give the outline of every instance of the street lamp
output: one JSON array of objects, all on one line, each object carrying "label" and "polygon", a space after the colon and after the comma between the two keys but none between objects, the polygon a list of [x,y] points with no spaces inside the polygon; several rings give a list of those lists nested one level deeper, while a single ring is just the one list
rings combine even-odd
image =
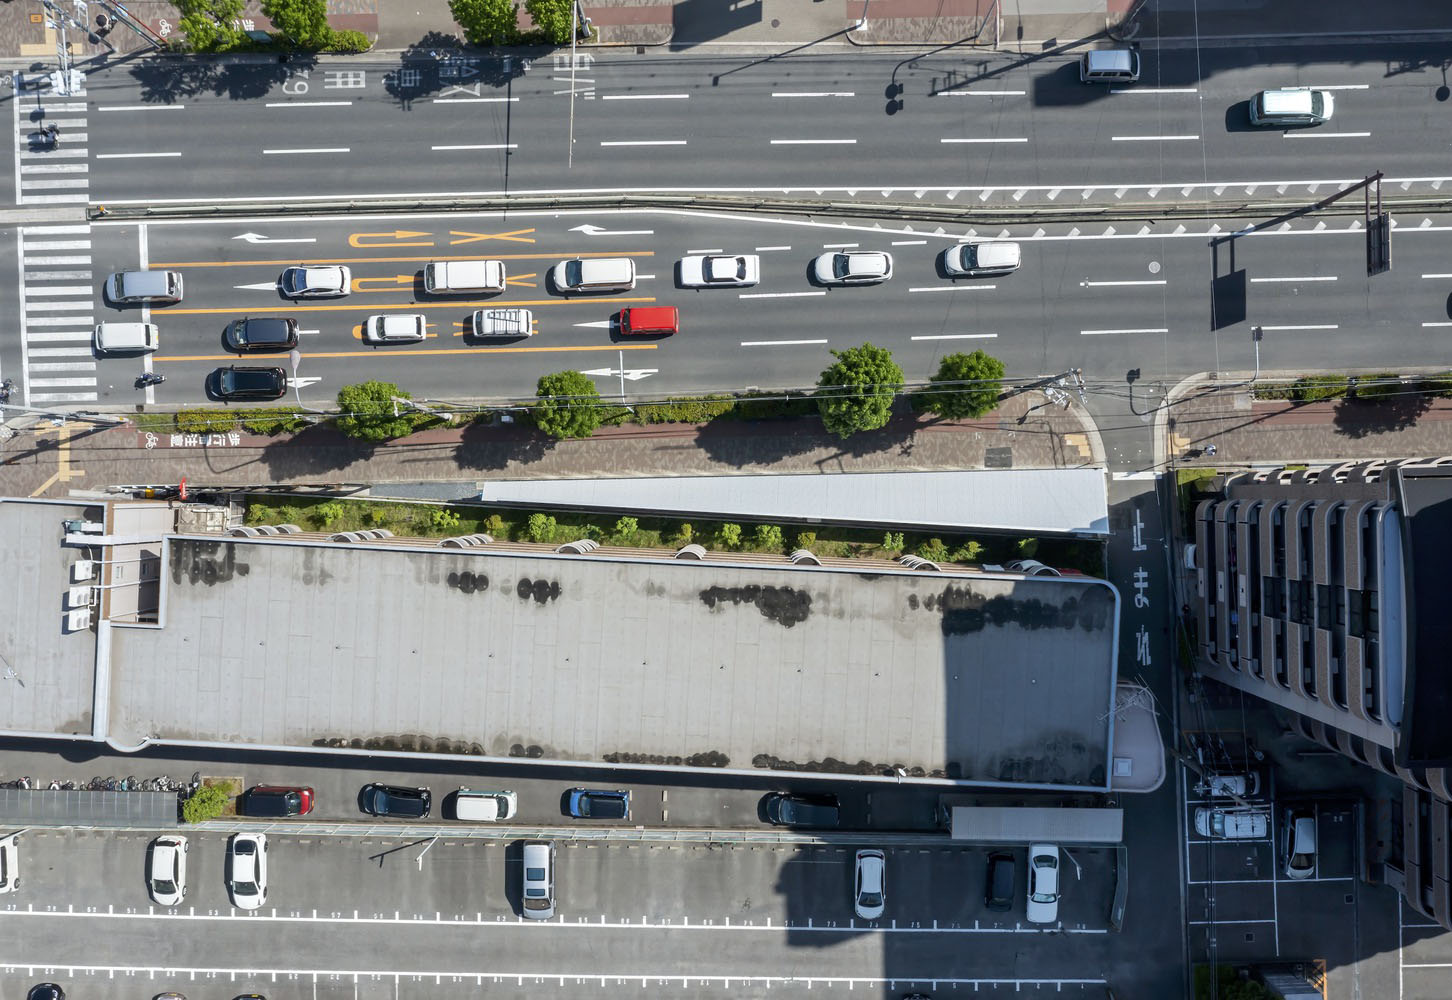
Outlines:
[{"label": "street lamp", "polygon": [[[314,414],[321,414],[325,412],[307,406],[301,402],[297,378],[297,371],[302,357],[299,350],[294,349],[289,352],[289,358],[292,375],[291,382],[298,408]],[[315,419],[309,422],[316,423]]]}]

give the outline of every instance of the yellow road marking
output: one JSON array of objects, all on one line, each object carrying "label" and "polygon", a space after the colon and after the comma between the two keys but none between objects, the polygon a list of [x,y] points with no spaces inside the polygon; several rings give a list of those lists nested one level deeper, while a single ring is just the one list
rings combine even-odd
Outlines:
[{"label": "yellow road marking", "polygon": [[365,286],[376,285],[380,284],[394,286],[404,285],[411,286],[415,283],[417,275],[413,274],[408,274],[389,277],[367,277],[355,278],[352,283],[354,291],[366,291],[395,290],[395,287],[380,289]]},{"label": "yellow road marking", "polygon": [[[570,304],[633,303],[649,303],[657,301],[654,297],[612,297],[599,299],[554,299],[505,301],[493,300],[468,300],[452,302],[417,302],[397,304],[370,303],[366,306],[346,305],[299,305],[291,303],[285,304],[282,310],[289,313],[334,311],[387,310],[422,311],[428,309],[454,309],[474,307],[561,306]],[[234,315],[244,310],[236,308],[180,309],[167,308],[164,312],[154,312],[153,316],[196,315]]]},{"label": "yellow road marking", "polygon": [[489,234],[478,234],[465,231],[450,231],[450,237],[463,237],[459,239],[452,239],[449,245],[459,245],[491,239],[505,240],[528,243],[536,243],[535,239],[526,235],[534,233],[536,229],[530,228],[505,233]]},{"label": "yellow road marking", "polygon": [[537,287],[537,275],[533,273],[530,274],[506,277],[506,284],[511,286],[532,288]]},{"label": "yellow road marking", "polygon": [[[333,258],[309,258],[310,262],[316,264],[393,263],[469,260],[481,259],[476,255],[430,255],[422,256],[359,257]],[[282,259],[221,261],[179,261],[167,262],[153,261],[149,266],[154,269],[169,268],[190,268],[264,266],[270,267],[291,266],[288,262],[294,258]],[[607,257],[654,257],[654,251],[642,250],[616,250],[612,251],[576,252],[566,256],[585,259]],[[534,253],[530,254],[494,254],[491,259],[508,260],[559,260],[564,259],[560,253]]]},{"label": "yellow road marking", "polygon": [[[74,428],[81,425],[66,423],[55,429],[57,436],[57,471],[52,475],[31,494],[32,497],[39,496],[53,484],[57,482],[67,482],[74,478],[84,476],[84,470],[71,468],[70,461],[70,450],[69,441]],[[52,429],[43,427],[35,429],[37,436],[47,433]]]},{"label": "yellow road marking", "polygon": [[[613,344],[568,346],[461,348],[415,349],[386,349],[387,356],[414,355],[500,354],[507,353],[555,353],[575,351],[592,352],[606,351],[651,350],[657,349],[658,344]],[[261,361],[280,361],[288,356],[281,354],[259,354],[245,359],[230,355],[207,356],[153,356],[153,362],[233,362],[254,360]],[[307,359],[335,358],[377,357],[378,351],[364,351],[310,352],[306,354]]]},{"label": "yellow road marking", "polygon": [[[391,233],[356,233],[348,235],[349,246],[356,248],[383,247],[430,247],[434,245],[433,238],[420,242],[408,242],[414,238],[432,236],[426,232],[404,231],[395,231]],[[375,243],[375,239],[389,241]]]}]

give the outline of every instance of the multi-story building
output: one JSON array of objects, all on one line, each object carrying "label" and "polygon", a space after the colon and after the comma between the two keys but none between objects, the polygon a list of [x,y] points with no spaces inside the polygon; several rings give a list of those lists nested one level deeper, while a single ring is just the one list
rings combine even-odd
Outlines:
[{"label": "multi-story building", "polygon": [[1372,874],[1398,889],[1418,911],[1452,928],[1452,729],[1451,614],[1444,605],[1445,567],[1452,556],[1452,459],[1357,462],[1324,468],[1245,473],[1227,478],[1222,496],[1199,503],[1195,513],[1196,630],[1200,668],[1208,676],[1277,705],[1299,734],[1402,781],[1399,823],[1394,816],[1389,858]]}]

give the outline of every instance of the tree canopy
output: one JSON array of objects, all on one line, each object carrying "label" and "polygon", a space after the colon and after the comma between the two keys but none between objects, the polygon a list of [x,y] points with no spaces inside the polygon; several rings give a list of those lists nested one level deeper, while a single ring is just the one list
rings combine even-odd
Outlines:
[{"label": "tree canopy", "polygon": [[955,353],[943,358],[936,374],[928,380],[938,388],[923,389],[917,395],[920,408],[932,412],[945,419],[969,419],[979,417],[995,409],[1001,390],[1005,368],[1002,362],[980,350],[975,350],[971,354]]},{"label": "tree canopy", "polygon": [[822,372],[815,397],[826,430],[844,439],[857,432],[877,429],[885,426],[891,415],[892,403],[903,383],[903,373],[887,349],[868,343],[860,346],[832,352],[837,361]]},{"label": "tree canopy", "polygon": [[589,437],[600,423],[603,413],[599,403],[599,393],[592,380],[581,372],[572,370],[543,375],[538,379],[536,395],[539,401],[533,409],[533,418],[536,426],[550,436],[561,439]]}]

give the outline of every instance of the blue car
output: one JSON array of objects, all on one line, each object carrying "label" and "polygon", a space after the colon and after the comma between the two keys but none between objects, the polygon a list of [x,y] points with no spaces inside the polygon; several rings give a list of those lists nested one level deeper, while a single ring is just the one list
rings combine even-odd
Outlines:
[{"label": "blue car", "polygon": [[574,818],[628,820],[630,815],[630,792],[626,790],[604,790],[576,788],[569,791],[567,802],[567,814]]}]

